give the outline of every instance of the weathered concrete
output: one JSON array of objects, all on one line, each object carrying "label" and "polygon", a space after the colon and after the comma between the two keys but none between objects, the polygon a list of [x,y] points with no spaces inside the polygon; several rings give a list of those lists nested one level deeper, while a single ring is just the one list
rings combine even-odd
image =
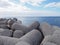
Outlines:
[{"label": "weathered concrete", "polygon": [[26,41],[22,43],[25,43],[26,42],[30,44],[31,45],[39,45],[42,39],[42,37],[41,33],[37,30],[33,30],[31,31],[24,36],[20,38],[20,41]]},{"label": "weathered concrete", "polygon": [[7,24],[7,20],[3,21],[0,21],[0,25],[1,24],[4,25],[2,24]]},{"label": "weathered concrete", "polygon": [[40,22],[40,27],[39,27],[43,33],[45,37],[47,35],[52,35],[55,30],[52,28],[52,26],[45,22],[41,23]]},{"label": "weathered concrete", "polygon": [[14,23],[22,24],[22,21],[18,20]]},{"label": "weathered concrete", "polygon": [[56,43],[58,45],[60,45],[60,30],[56,30],[52,36],[51,37],[50,41]]},{"label": "weathered concrete", "polygon": [[3,36],[9,36],[9,38],[12,34],[12,31],[11,31],[8,29],[0,29],[0,35]]},{"label": "weathered concrete", "polygon": [[41,24],[37,21],[33,22],[33,23],[29,25],[30,30],[35,29],[37,29],[40,25]]},{"label": "weathered concrete", "polygon": [[46,42],[42,45],[57,45],[57,44],[50,42]]},{"label": "weathered concrete", "polygon": [[26,45],[24,44],[31,45],[39,45],[42,38],[42,37],[41,33],[37,30],[32,30],[32,31],[28,33],[19,39],[10,37],[2,36],[0,36],[0,43],[3,45],[20,45],[18,44],[22,45]]},{"label": "weathered concrete", "polygon": [[15,23],[12,25],[12,30],[21,30],[25,33],[29,32],[30,29],[27,27],[21,24]]},{"label": "weathered concrete", "polygon": [[0,19],[0,28],[8,29],[7,28],[7,19]]},{"label": "weathered concrete", "polygon": [[56,30],[60,30],[60,27],[56,26],[52,26],[53,29]]},{"label": "weathered concrete", "polygon": [[[57,30],[50,36],[45,37],[41,44],[42,45],[45,43],[49,42],[54,43],[58,45],[60,45],[60,30]],[[54,45],[54,44],[53,43],[53,45]]]},{"label": "weathered concrete", "polygon": [[20,39],[10,37],[2,36],[0,36],[0,44],[3,45],[14,45],[18,43],[16,42],[20,42],[18,40]]},{"label": "weathered concrete", "polygon": [[51,35],[46,35],[48,36],[45,36],[41,44],[39,45],[43,45],[43,44],[50,41]]},{"label": "weathered concrete", "polygon": [[11,18],[7,21],[7,25],[10,29],[13,24],[14,23],[18,20],[14,19],[16,18],[12,19]]},{"label": "weathered concrete", "polygon": [[32,45],[30,44],[29,43],[24,41],[21,41],[15,45]]},{"label": "weathered concrete", "polygon": [[[47,23],[46,22],[40,23],[38,21],[33,22],[31,25],[26,26],[22,24],[22,22],[20,20],[17,20],[16,18],[11,18],[11,19],[0,19],[0,27],[1,29],[0,29],[0,45],[60,45],[60,27],[57,26],[53,26]],[[9,29],[12,29],[12,30],[9,30]],[[43,37],[44,37],[44,40]],[[42,44],[41,41],[42,41]],[[2,28],[4,28],[2,29]],[[24,36],[23,36],[24,35]],[[11,37],[10,36],[11,36]],[[42,40],[43,40],[43,41]],[[41,44],[40,44],[41,43]]]},{"label": "weathered concrete", "polygon": [[5,25],[1,24],[0,27],[0,28],[7,29],[8,29],[7,25],[3,24]]},{"label": "weathered concrete", "polygon": [[25,33],[21,30],[18,30],[14,31],[13,37],[18,38],[22,37],[24,34]]},{"label": "weathered concrete", "polygon": [[11,28],[13,29],[11,30],[21,30],[25,33],[26,33],[34,29],[38,28],[39,24],[40,26],[39,21],[38,23],[37,21],[33,23],[29,26],[28,27],[21,24],[15,23],[13,24]]}]

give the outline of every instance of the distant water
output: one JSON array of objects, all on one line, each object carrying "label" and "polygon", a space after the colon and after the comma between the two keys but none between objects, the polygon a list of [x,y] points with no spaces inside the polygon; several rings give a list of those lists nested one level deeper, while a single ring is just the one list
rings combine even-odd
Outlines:
[{"label": "distant water", "polygon": [[40,23],[45,22],[50,23],[48,24],[59,26],[60,28],[60,17],[20,17],[22,18],[17,18],[21,20],[22,20],[23,24],[28,25],[32,23],[34,21],[39,21]]},{"label": "distant water", "polygon": [[[50,23],[48,24],[59,26],[60,28],[60,17],[15,17],[17,18],[22,21],[22,22],[24,25],[28,25],[35,21],[39,21],[40,23],[45,22]],[[12,18],[13,18],[13,17],[12,16]]]}]

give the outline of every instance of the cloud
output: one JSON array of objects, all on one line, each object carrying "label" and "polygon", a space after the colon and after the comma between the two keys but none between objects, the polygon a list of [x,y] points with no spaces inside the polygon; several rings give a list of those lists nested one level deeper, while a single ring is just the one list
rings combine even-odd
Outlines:
[{"label": "cloud", "polygon": [[[33,10],[27,7],[20,4],[18,4],[11,2],[8,0],[0,0],[0,17],[13,17],[22,16],[20,17],[29,16],[39,16],[37,17],[42,16],[57,16],[55,15],[59,16],[60,14],[59,12],[53,11],[41,10],[39,11]],[[28,3],[35,6],[39,6],[39,4],[40,4],[44,1],[46,0],[20,0],[20,2],[24,3]],[[52,5],[52,6],[56,6],[56,7],[59,6],[59,3],[55,3],[54,1],[53,5],[52,4],[50,4],[50,7]],[[48,6],[45,7],[49,7],[49,5]]]},{"label": "cloud", "polygon": [[56,3],[55,7],[59,7],[60,9],[60,2]]},{"label": "cloud", "polygon": [[47,0],[20,0],[20,2],[25,4],[26,3],[27,3],[33,6],[40,6],[41,3]]},{"label": "cloud", "polygon": [[9,3],[8,0],[4,1],[5,0],[0,0],[0,7],[6,7],[11,5]]},{"label": "cloud", "polygon": [[21,4],[16,4],[12,2],[11,2],[8,0],[0,0],[0,11],[18,11],[16,12],[22,11],[24,11],[31,10],[25,6],[19,5]]},{"label": "cloud", "polygon": [[14,11],[10,11],[6,12],[8,11],[4,12],[0,12],[0,17],[39,17],[43,16],[41,17],[48,16],[60,16],[60,12],[52,11],[42,10],[38,11],[34,10],[29,10],[31,11],[24,11],[18,12]]},{"label": "cloud", "polygon": [[45,8],[49,7],[53,7],[60,8],[60,2],[51,2],[53,3],[49,3],[43,7],[45,7]]}]

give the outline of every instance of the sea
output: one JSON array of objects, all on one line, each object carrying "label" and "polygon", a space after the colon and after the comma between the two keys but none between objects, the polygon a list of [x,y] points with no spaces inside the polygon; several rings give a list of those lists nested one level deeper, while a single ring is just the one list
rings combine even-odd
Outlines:
[{"label": "sea", "polygon": [[[27,26],[34,22],[35,21],[41,22],[39,23],[45,22],[49,23],[51,25],[59,26],[60,28],[60,17],[56,17],[52,16],[54,17],[14,17],[17,18],[17,19],[22,21],[22,24],[27,25]],[[14,18],[12,17],[11,17],[9,18]]]},{"label": "sea", "polygon": [[49,23],[51,25],[59,26],[60,28],[60,17],[22,17],[17,19],[21,20],[24,25],[28,25],[34,22],[35,21],[41,22],[39,23],[45,22]]}]

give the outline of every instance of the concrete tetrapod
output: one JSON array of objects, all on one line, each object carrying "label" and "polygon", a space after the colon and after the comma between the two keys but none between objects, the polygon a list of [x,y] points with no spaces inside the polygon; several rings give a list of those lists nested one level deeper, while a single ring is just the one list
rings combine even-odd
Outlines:
[{"label": "concrete tetrapod", "polygon": [[49,35],[45,36],[45,37],[40,45],[42,45],[47,42],[49,42],[49,41],[51,37],[51,35]]},{"label": "concrete tetrapod", "polygon": [[14,30],[13,37],[18,38],[22,37],[24,34],[25,33],[21,30],[16,30],[15,32]]},{"label": "concrete tetrapod", "polygon": [[33,23],[29,26],[28,27],[21,24],[15,23],[12,25],[12,30],[21,30],[25,33],[26,33],[34,29],[38,28],[39,24],[40,25],[37,21]]},{"label": "concrete tetrapod", "polygon": [[22,24],[22,21],[18,20],[14,23]]},{"label": "concrete tetrapod", "polygon": [[9,36],[9,38],[12,34],[12,31],[8,29],[0,29],[0,35],[3,36]]},{"label": "concrete tetrapod", "polygon": [[56,30],[51,37],[50,41],[57,44],[58,45],[60,45],[60,30]]},{"label": "concrete tetrapod", "polygon": [[29,28],[21,24],[15,23],[14,23],[11,28],[13,29],[11,30],[21,30],[25,33],[29,32]]},{"label": "concrete tetrapod", "polygon": [[7,20],[2,20],[1,19],[0,24],[7,24]]},{"label": "concrete tetrapod", "polygon": [[7,24],[8,28],[12,28],[11,27],[13,24],[14,23],[17,21],[14,19],[10,19],[12,18],[8,19],[7,23],[8,25]]},{"label": "concrete tetrapod", "polygon": [[50,42],[46,42],[42,45],[57,45],[57,44]]},{"label": "concrete tetrapod", "polygon": [[7,29],[7,20],[0,20],[0,28],[2,28]]},{"label": "concrete tetrapod", "polygon": [[[24,45],[26,43],[30,43],[27,45],[39,45],[42,40],[42,36],[40,32],[37,30],[33,30],[31,31],[22,37],[20,38],[20,42],[23,43],[23,44],[18,43],[20,44],[15,44],[17,45],[21,44],[19,45]],[[21,41],[22,41],[23,42],[21,42]]]},{"label": "concrete tetrapod", "polygon": [[0,27],[0,28],[7,29],[8,29],[7,25],[3,24],[5,25],[1,24]]},{"label": "concrete tetrapod", "polygon": [[[17,38],[8,37],[4,36],[0,36],[0,44],[3,45],[19,45],[20,44],[21,45],[26,45],[24,44],[28,45],[39,45],[40,41],[42,40],[42,36],[40,32],[37,30],[32,30],[32,31],[28,33],[19,39]],[[22,43],[23,43],[23,44],[22,44]]]},{"label": "concrete tetrapod", "polygon": [[17,45],[32,45],[28,43],[29,42],[22,41],[16,44]]},{"label": "concrete tetrapod", "polygon": [[52,26],[45,22],[41,23],[40,22],[40,27],[39,27],[43,33],[45,35],[43,36],[52,35],[55,30],[52,28]]},{"label": "concrete tetrapod", "polygon": [[19,39],[18,38],[14,38],[5,36],[0,36],[0,45],[15,45],[18,41],[19,43]]},{"label": "concrete tetrapod", "polygon": [[56,26],[52,26],[54,30],[60,30],[60,27]]},{"label": "concrete tetrapod", "polygon": [[60,45],[60,30],[57,30],[49,37],[44,38],[43,43],[42,41],[42,45],[45,43],[50,42],[55,44]]},{"label": "concrete tetrapod", "polygon": [[37,29],[40,25],[41,24],[37,21],[34,22],[28,26],[30,30],[35,29]]}]

